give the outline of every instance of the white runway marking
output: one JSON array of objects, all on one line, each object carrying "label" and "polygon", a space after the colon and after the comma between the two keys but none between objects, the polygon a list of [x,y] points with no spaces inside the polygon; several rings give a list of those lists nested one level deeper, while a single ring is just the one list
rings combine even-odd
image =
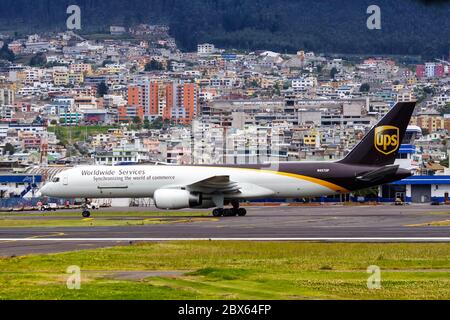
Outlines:
[{"label": "white runway marking", "polygon": [[160,241],[158,242],[167,241],[305,241],[338,242],[342,241],[351,242],[351,241],[356,242],[450,242],[450,237],[335,237],[331,238],[309,237],[307,238],[0,238],[0,241],[40,242],[115,242],[150,241]]}]

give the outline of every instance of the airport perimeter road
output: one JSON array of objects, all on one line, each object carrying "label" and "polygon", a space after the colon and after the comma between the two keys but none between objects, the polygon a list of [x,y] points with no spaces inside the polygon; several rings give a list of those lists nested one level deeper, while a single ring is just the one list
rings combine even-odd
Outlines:
[{"label": "airport perimeter road", "polygon": [[[73,212],[74,216],[58,217],[60,221],[67,221],[67,226],[47,227],[0,227],[0,256],[6,256],[85,249],[130,243],[130,239],[174,239],[223,238],[227,239],[246,238],[254,239],[269,238],[285,239],[298,238],[347,238],[356,238],[443,238],[450,237],[450,224],[442,226],[428,226],[427,223],[450,220],[450,206],[436,206],[420,205],[398,206],[387,205],[377,206],[326,206],[312,207],[249,207],[247,217],[230,217],[214,218],[210,217],[188,218],[188,211],[185,217],[166,218],[163,224],[124,225],[114,226],[70,226],[71,222],[82,220],[78,212]],[[133,215],[121,216],[97,217],[93,214],[94,221],[101,221],[105,223],[118,223],[122,220],[136,219],[163,218],[165,212],[157,213],[153,216],[140,217],[140,212],[157,211],[153,208],[127,208],[127,211],[133,211]],[[21,217],[7,217],[11,219],[43,221],[53,218],[33,215]],[[124,208],[109,208],[107,212],[123,212]],[[60,241],[64,239],[84,239],[81,241]],[[99,243],[93,239],[105,239]],[[18,239],[27,239],[27,241],[15,241]]]}]

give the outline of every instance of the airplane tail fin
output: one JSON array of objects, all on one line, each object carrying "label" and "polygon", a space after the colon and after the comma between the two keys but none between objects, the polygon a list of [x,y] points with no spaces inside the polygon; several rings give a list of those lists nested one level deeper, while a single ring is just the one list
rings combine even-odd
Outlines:
[{"label": "airplane tail fin", "polygon": [[416,102],[400,102],[395,105],[370,131],[350,152],[346,157],[338,162],[344,164],[376,166],[384,166],[393,164],[405,134],[408,125],[415,107]]}]

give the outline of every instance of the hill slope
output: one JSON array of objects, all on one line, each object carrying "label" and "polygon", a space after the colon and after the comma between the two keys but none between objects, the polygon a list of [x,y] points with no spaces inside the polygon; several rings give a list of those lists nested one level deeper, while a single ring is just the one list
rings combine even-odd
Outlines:
[{"label": "hill slope", "polygon": [[82,23],[83,31],[96,31],[112,24],[130,25],[138,23],[168,23],[171,27],[172,33],[183,48],[192,50],[198,42],[212,42],[221,47],[232,47],[246,49],[268,49],[293,52],[301,48],[325,52],[358,53],[412,54],[421,54],[427,56],[436,56],[447,55],[450,48],[450,40],[448,36],[450,29],[450,1],[386,0],[376,0],[381,9],[382,23],[382,30],[370,30],[366,29],[367,7],[374,2],[370,0],[349,1],[345,0],[323,0],[319,1],[301,0],[110,0],[101,1],[91,0],[1,0],[0,5],[0,29],[19,29],[25,32],[40,30],[65,30],[66,7],[71,4],[78,4],[82,10]]}]

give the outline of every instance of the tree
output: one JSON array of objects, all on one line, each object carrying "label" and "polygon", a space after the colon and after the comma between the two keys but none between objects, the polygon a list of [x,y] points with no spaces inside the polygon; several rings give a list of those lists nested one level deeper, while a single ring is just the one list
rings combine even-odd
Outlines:
[{"label": "tree", "polygon": [[153,59],[145,65],[145,71],[149,72],[150,71],[155,71],[164,70],[164,67],[162,63],[154,59]]},{"label": "tree", "polygon": [[46,65],[47,63],[47,59],[45,54],[43,53],[38,53],[32,57],[30,61],[29,65],[33,67],[41,67]]},{"label": "tree", "polygon": [[8,155],[13,155],[15,153],[15,149],[13,145],[9,143],[6,143],[6,144],[3,150],[3,155],[10,154]]},{"label": "tree", "polygon": [[0,50],[0,60],[6,60],[11,62],[14,61],[15,57],[14,53],[10,50],[7,43],[5,42],[3,46]]},{"label": "tree", "polygon": [[253,79],[250,84],[251,87],[255,88],[259,87],[259,82],[255,79]]},{"label": "tree", "polygon": [[51,125],[57,125],[57,120],[53,119],[52,121],[51,119],[51,123],[50,121]]},{"label": "tree", "polygon": [[105,66],[110,64],[114,64],[114,61],[107,59],[103,61],[102,66],[102,67],[106,67]]},{"label": "tree", "polygon": [[102,83],[98,84],[97,89],[97,94],[99,97],[103,97],[104,95],[108,94],[109,89],[105,82],[100,82]]},{"label": "tree", "polygon": [[132,122],[133,120],[133,123],[137,125],[142,123],[141,118],[138,116],[134,116]]},{"label": "tree", "polygon": [[440,165],[445,166],[443,167],[449,168],[449,157],[447,157],[447,158],[441,161],[440,160]]},{"label": "tree", "polygon": [[363,83],[360,87],[359,91],[362,92],[369,92],[370,90],[370,85],[367,83]]},{"label": "tree", "polygon": [[[344,11],[339,1],[330,1],[326,11],[322,6],[314,4],[307,0],[249,0],[245,1],[233,0],[173,0],[169,1],[151,0],[131,0],[124,6],[124,1],[116,0],[101,1],[79,0],[75,1],[84,8],[83,14],[91,23],[89,28],[93,31],[118,23],[126,27],[145,21],[158,20],[166,22],[170,27],[171,34],[182,48],[188,50],[195,49],[198,43],[212,41],[223,48],[260,49],[294,53],[300,48],[321,52],[343,52],[359,54],[370,52],[396,54],[423,55],[425,59],[439,57],[448,53],[448,43],[441,39],[448,39],[448,8],[445,0],[417,0],[417,5],[411,5],[399,16],[397,6],[392,6],[389,0],[380,0],[376,3],[383,8],[383,21],[396,21],[382,26],[387,31],[374,36],[368,28],[362,28],[362,19],[348,19],[349,16],[356,17],[361,13],[361,5],[356,1],[346,3]],[[56,14],[60,9],[59,1],[0,0],[1,26],[4,30],[29,29],[36,25],[43,29],[51,30],[62,24],[66,17],[62,14]],[[423,21],[427,27],[418,29],[409,21]],[[397,25],[401,25],[403,36],[399,39]],[[439,7],[425,6],[432,3],[440,3]],[[333,20],[329,19],[329,13],[333,13]],[[306,30],[304,36],[297,36]]]},{"label": "tree", "polygon": [[448,103],[448,104],[444,106],[439,108],[438,111],[439,111],[441,115],[448,114],[450,114],[450,103]]},{"label": "tree", "polygon": [[378,187],[369,187],[371,188],[362,189],[354,192],[354,196],[358,197],[375,198],[378,196]]},{"label": "tree", "polygon": [[144,121],[144,126],[143,124],[144,129],[150,129],[150,121],[146,118]]},{"label": "tree", "polygon": [[423,88],[424,93],[428,94],[432,94],[434,93],[434,89],[432,87],[428,86]]},{"label": "tree", "polygon": [[158,117],[152,121],[150,125],[150,128],[153,129],[162,129],[164,124],[162,117]]},{"label": "tree", "polygon": [[330,72],[330,78],[333,79],[335,78],[335,75],[339,73],[339,72],[336,67],[333,67]]}]

